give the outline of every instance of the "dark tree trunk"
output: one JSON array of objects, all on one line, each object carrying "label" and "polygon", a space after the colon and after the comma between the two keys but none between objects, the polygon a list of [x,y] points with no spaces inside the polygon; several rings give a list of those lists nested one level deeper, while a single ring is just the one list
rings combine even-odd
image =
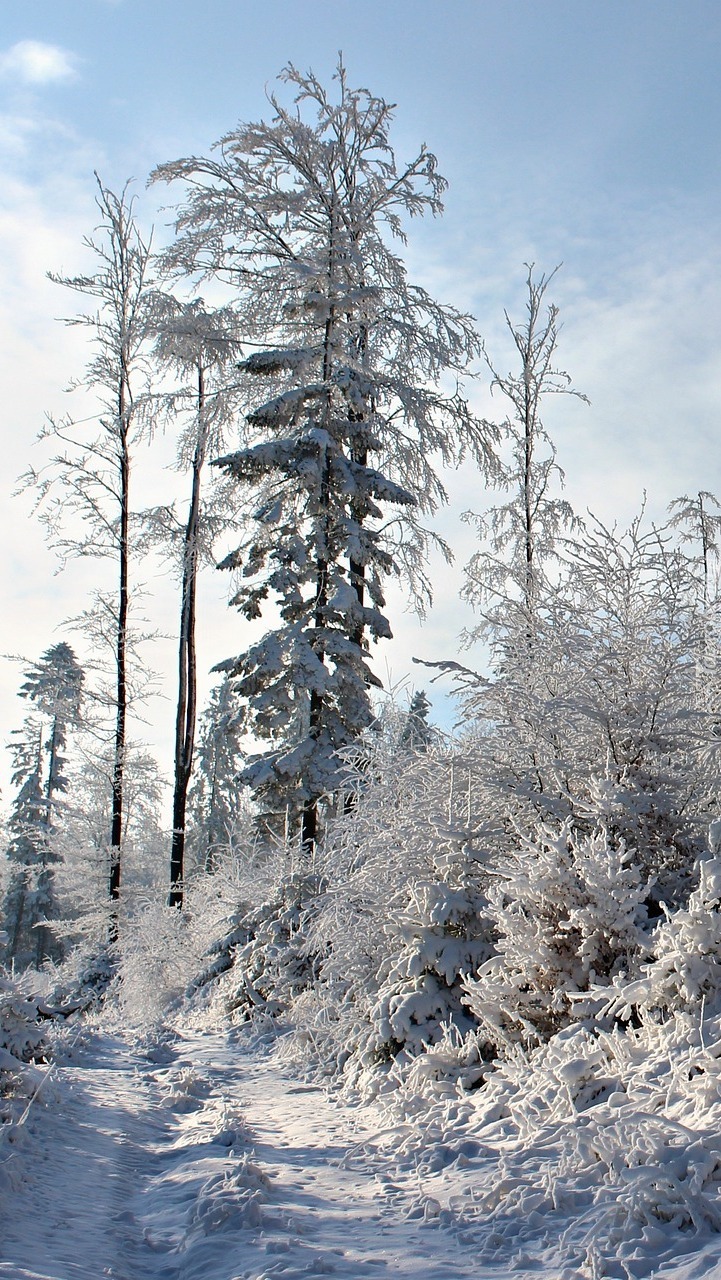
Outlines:
[{"label": "dark tree trunk", "polygon": [[116,715],[112,779],[112,804],[110,846],[109,896],[113,905],[110,926],[111,942],[117,938],[117,904],[120,897],[121,869],[121,849],[123,833],[123,800],[128,692],[127,681],[127,653],[129,598],[129,495],[130,485],[129,426],[128,419],[130,396],[126,371],[123,367],[119,392],[118,409],[120,426],[119,439],[120,504],[118,609],[116,632]]},{"label": "dark tree trunk", "polygon": [[[317,632],[322,632],[325,626],[326,618],[329,559],[328,559],[330,528],[330,470],[327,454],[324,461],[319,494],[319,522],[322,532],[322,543],[318,549],[316,563],[316,589],[314,609],[314,625]],[[318,836],[318,809],[320,796],[312,795],[304,802],[301,818],[301,857],[305,863],[312,860]],[[332,414],[332,396],[330,382],[333,366],[332,343],[335,324],[335,307],[331,301],[325,325],[323,348],[323,381],[327,389],[326,412],[329,430]],[[310,694],[309,719],[309,736],[317,742],[322,729],[324,706],[323,696],[315,690]],[[329,251],[329,292],[332,298],[335,275],[335,210],[331,217]],[[325,662],[325,649],[322,640],[315,645],[315,654],[321,662]]]},{"label": "dark tree trunk", "polygon": [[169,905],[180,909],[183,905],[183,889],[187,796],[192,767],[197,713],[197,672],[195,630],[201,476],[207,445],[207,428],[205,422],[205,388],[203,367],[198,364],[198,436],[193,461],[191,498],[183,545],[183,567],[178,671],[179,675],[175,741],[173,809],[173,823],[171,852]]}]

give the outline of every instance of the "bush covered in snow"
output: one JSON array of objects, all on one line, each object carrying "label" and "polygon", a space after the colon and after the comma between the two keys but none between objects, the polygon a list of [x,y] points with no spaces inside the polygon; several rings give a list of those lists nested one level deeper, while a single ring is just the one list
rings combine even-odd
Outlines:
[{"label": "bush covered in snow", "polygon": [[352,811],[336,821],[329,831],[320,859],[325,888],[302,923],[309,952],[316,958],[314,981],[293,1003],[291,1014],[299,1046],[309,1044],[326,1070],[345,1069],[345,1078],[366,1091],[378,1089],[382,1079],[443,1039],[450,1025],[463,1035],[472,1025],[463,1002],[462,982],[490,953],[483,884],[484,878],[474,811],[474,782],[472,764],[436,745],[422,751],[399,750],[396,736],[380,734],[370,740],[357,780],[357,793]]},{"label": "bush covered in snow", "polygon": [[19,1101],[31,1095],[42,1078],[32,1064],[44,1055],[44,1033],[39,1013],[37,997],[33,994],[27,976],[19,977],[3,970],[0,974],[0,1119],[3,1124],[14,1121],[19,1113]]},{"label": "bush covered in snow", "polygon": [[578,995],[591,987],[638,974],[640,962],[647,953],[645,887],[633,852],[602,827],[592,835],[578,834],[567,820],[556,834],[548,824],[542,824],[532,837],[519,837],[518,847],[508,861],[495,869],[489,892],[489,914],[496,931],[496,954],[481,967],[476,978],[465,984],[469,1008],[499,1046],[520,1040],[527,1044],[546,1038],[580,1016]]}]

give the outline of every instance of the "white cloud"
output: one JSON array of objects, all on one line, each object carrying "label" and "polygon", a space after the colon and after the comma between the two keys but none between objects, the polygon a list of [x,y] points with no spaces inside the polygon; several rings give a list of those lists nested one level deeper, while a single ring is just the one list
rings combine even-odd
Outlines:
[{"label": "white cloud", "polygon": [[4,53],[0,54],[0,77],[7,79],[14,79],[26,84],[35,85],[63,82],[73,79],[77,75],[77,59],[75,55],[59,46],[32,40],[25,40],[16,43]]}]

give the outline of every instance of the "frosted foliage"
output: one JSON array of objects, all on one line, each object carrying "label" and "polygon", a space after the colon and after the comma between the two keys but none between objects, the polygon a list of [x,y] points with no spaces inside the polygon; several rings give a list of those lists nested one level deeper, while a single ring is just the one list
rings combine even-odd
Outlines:
[{"label": "frosted foliage", "polygon": [[519,373],[502,375],[485,352],[492,379],[491,390],[500,392],[511,413],[501,427],[503,465],[497,481],[508,493],[508,500],[482,516],[467,512],[463,519],[476,525],[483,543],[466,567],[465,596],[480,608],[484,620],[473,634],[488,632],[515,612],[517,624],[531,634],[550,566],[557,559],[560,542],[576,523],[570,504],[559,496],[565,476],[556,459],[556,451],[541,418],[547,398],[562,394],[585,400],[571,385],[571,378],[555,364],[559,328],[557,306],[546,303],[546,292],[556,272],[536,278],[530,266],[527,278],[528,303],[525,324],[516,328],[506,312],[506,321],[520,365]]},{"label": "frosted foliage", "polygon": [[645,918],[643,903],[646,891],[632,852],[602,829],[591,836],[576,833],[568,823],[557,834],[545,826],[531,837],[521,839],[509,865],[498,868],[489,891],[489,914],[497,932],[497,955],[481,967],[477,980],[467,983],[469,1005],[476,1016],[501,1043],[544,1037],[577,1017],[573,998],[593,985],[610,983],[617,974],[635,974],[648,945],[641,927]]},{"label": "frosted foliage", "polygon": [[52,832],[49,823],[48,792],[44,785],[43,725],[34,718],[28,718],[12,746],[14,767],[12,779],[17,789],[8,823],[9,841],[6,854],[9,865],[8,881],[2,905],[2,923],[6,932],[6,940],[3,950],[5,958],[20,967],[40,964],[50,951],[46,921],[56,915],[52,866],[58,859],[51,840]]},{"label": "frosted foliage", "polygon": [[377,1071],[386,1074],[399,1053],[406,1062],[442,1037],[448,1023],[464,1031],[471,1026],[461,1001],[461,979],[489,955],[488,929],[484,913],[483,880],[474,843],[473,780],[470,763],[455,761],[431,745],[421,755],[399,750],[397,736],[370,737],[358,780],[353,811],[331,826],[321,858],[326,888],[305,926],[310,950],[318,957],[316,982],[292,1008],[301,1043],[307,1037],[331,1070],[345,1064],[347,1080],[356,1080],[364,1090],[378,1088]]},{"label": "frosted foliage", "polygon": [[0,1114],[1,1132],[8,1134],[13,1121],[18,1119],[25,1104],[22,1100],[33,1093],[41,1079],[32,1061],[43,1056],[44,1038],[38,1014],[38,1004],[25,976],[19,977],[0,971]]},{"label": "frosted foliage", "polygon": [[239,899],[245,898],[244,914],[249,910],[248,899],[265,894],[270,869],[264,866],[256,848],[245,844],[237,849],[218,849],[211,870],[198,870],[185,885],[183,912],[165,904],[165,885],[159,885],[154,894],[136,893],[134,906],[127,918],[122,919],[117,946],[117,980],[113,987],[112,1001],[106,1000],[122,1023],[150,1033],[185,1010],[184,996],[197,991],[219,976],[231,962],[225,949],[235,945],[229,942],[228,920],[237,912]]},{"label": "frosted foliage", "polygon": [[558,826],[567,818],[578,831],[591,835],[599,825],[632,850],[657,912],[659,902],[682,903],[691,891],[694,865],[705,847],[708,821],[715,816],[718,738],[714,731],[715,664],[712,613],[700,612],[697,567],[673,541],[673,531],[645,528],[642,515],[621,535],[592,520],[574,540],[561,548],[556,582],[547,583],[530,629],[514,610],[499,615],[493,637],[493,678],[485,681],[465,673],[465,705],[488,741],[490,798],[508,839],[498,842],[499,857],[514,848],[514,827],[530,832],[540,818]]},{"label": "frosted foliage", "polygon": [[[42,1034],[38,1018],[37,1002],[31,994],[27,981],[4,974],[0,974],[0,1048],[5,1054],[9,1054],[19,1062],[30,1062],[38,1051],[42,1042]],[[0,1062],[4,1069],[8,1068],[8,1062],[3,1058]]]},{"label": "frosted foliage", "polygon": [[226,1009],[234,1020],[244,1021],[258,1015],[263,1019],[274,1019],[286,1013],[294,998],[312,983],[315,970],[315,958],[303,932],[302,925],[322,887],[316,876],[290,874],[282,878],[267,901],[238,914],[236,926],[228,940],[232,948],[232,964],[222,981],[221,990]]},{"label": "frosted foliage", "polygon": [[240,780],[242,761],[239,742],[242,711],[228,681],[224,680],[212,690],[208,706],[200,719],[194,773],[188,795],[188,816],[187,845],[189,869],[200,868],[212,870],[216,863],[222,863],[230,848],[239,849],[244,839],[248,845],[253,845],[250,833],[251,819],[247,788]]},{"label": "frosted foliage", "polygon": [[632,1009],[641,1008],[661,1011],[666,1014],[705,1009],[711,1012],[718,1011],[721,1004],[721,858],[712,858],[700,862],[698,869],[699,883],[689,899],[687,906],[676,910],[659,925],[654,934],[652,948],[653,960],[646,968],[644,977],[636,983],[621,988],[621,994],[613,1006],[616,1012],[628,1017]]}]

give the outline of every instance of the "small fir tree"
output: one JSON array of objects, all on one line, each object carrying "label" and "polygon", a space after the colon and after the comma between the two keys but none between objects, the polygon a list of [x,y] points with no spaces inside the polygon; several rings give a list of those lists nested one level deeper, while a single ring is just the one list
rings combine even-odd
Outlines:
[{"label": "small fir tree", "polygon": [[54,856],[49,844],[47,821],[47,803],[43,781],[43,725],[36,717],[30,717],[25,723],[11,747],[13,754],[12,782],[17,791],[8,824],[10,839],[6,855],[11,869],[2,909],[3,927],[7,935],[5,958],[19,967],[40,963],[44,957],[39,925],[47,918],[47,911],[53,916],[51,864]]},{"label": "small fir tree", "polygon": [[207,707],[201,718],[195,772],[188,799],[189,805],[188,842],[192,864],[207,871],[215,870],[220,857],[232,847],[233,837],[241,816],[247,809],[247,787],[241,780],[243,759],[239,744],[242,710],[230,681],[224,679],[213,690]]}]

